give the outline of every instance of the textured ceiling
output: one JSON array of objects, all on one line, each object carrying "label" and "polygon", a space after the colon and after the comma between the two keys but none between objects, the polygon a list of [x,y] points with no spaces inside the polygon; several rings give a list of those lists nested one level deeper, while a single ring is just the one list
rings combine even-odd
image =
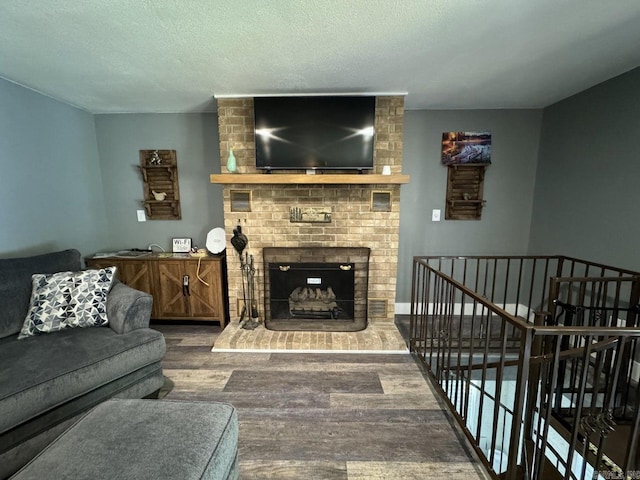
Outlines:
[{"label": "textured ceiling", "polygon": [[95,113],[126,112],[194,112],[215,110],[214,95],[303,93],[388,92],[406,93],[407,109],[539,108],[548,105],[640,65],[640,0],[327,0],[1,0],[0,5],[0,77]]}]

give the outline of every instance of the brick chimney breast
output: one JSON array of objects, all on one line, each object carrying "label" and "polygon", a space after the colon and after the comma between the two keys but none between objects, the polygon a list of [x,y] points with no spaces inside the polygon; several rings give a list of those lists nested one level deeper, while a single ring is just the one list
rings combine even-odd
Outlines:
[{"label": "brick chimney breast", "polygon": [[[368,300],[386,303],[387,309],[375,309],[386,313],[386,317],[375,318],[369,317],[369,321],[393,321],[396,289],[398,253],[400,185],[324,185],[242,184],[242,173],[256,173],[253,107],[253,98],[218,98],[218,116],[221,171],[225,174],[229,149],[233,146],[236,159],[238,184],[223,184],[224,226],[227,236],[227,252],[230,319],[237,322],[242,306],[242,274],[238,255],[228,242],[239,221],[248,240],[247,251],[253,258],[258,269],[256,277],[256,294],[261,320],[264,314],[264,278],[262,252],[263,247],[367,247],[371,249],[369,268]],[[374,161],[373,173],[381,174],[384,166],[389,165],[392,174],[402,174],[404,100],[402,96],[376,97]],[[290,222],[290,207],[319,207],[331,209],[331,221],[327,223]],[[250,190],[250,211],[231,211],[231,190]],[[373,211],[371,194],[375,191],[390,192],[390,211]]]}]

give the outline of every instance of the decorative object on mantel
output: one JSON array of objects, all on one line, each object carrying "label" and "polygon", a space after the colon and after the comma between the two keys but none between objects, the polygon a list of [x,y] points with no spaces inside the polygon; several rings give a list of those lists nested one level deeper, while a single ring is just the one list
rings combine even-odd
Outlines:
[{"label": "decorative object on mantel", "polygon": [[227,169],[229,173],[236,173],[237,171],[237,163],[236,158],[234,154],[234,148],[233,146],[229,148],[229,153],[227,163]]},{"label": "decorative object on mantel", "polygon": [[139,150],[140,163],[139,168],[142,175],[144,200],[142,202],[148,220],[168,220],[181,219],[180,201],[176,150]]}]

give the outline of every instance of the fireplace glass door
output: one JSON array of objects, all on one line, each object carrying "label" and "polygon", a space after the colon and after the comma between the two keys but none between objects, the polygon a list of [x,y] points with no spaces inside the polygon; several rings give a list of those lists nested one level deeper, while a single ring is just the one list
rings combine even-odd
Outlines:
[{"label": "fireplace glass door", "polygon": [[343,331],[358,331],[367,327],[367,316],[368,265],[370,250],[364,247],[295,247],[291,248],[277,247],[263,248],[265,280],[264,297],[265,327],[274,330]]},{"label": "fireplace glass door", "polygon": [[272,320],[303,320],[332,319],[338,321],[352,321],[354,317],[354,281],[355,265],[351,263],[342,264],[324,263],[294,263],[296,264],[272,265],[269,269],[269,278],[271,287],[270,310]]}]

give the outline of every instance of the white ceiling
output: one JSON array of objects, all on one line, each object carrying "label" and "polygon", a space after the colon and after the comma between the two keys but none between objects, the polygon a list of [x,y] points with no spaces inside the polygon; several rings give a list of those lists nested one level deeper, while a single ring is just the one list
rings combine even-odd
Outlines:
[{"label": "white ceiling", "polygon": [[138,112],[192,112],[216,110],[213,95],[373,92],[407,93],[407,109],[539,108],[553,103],[640,65],[640,0],[147,0],[0,0],[0,76],[93,113]]}]

